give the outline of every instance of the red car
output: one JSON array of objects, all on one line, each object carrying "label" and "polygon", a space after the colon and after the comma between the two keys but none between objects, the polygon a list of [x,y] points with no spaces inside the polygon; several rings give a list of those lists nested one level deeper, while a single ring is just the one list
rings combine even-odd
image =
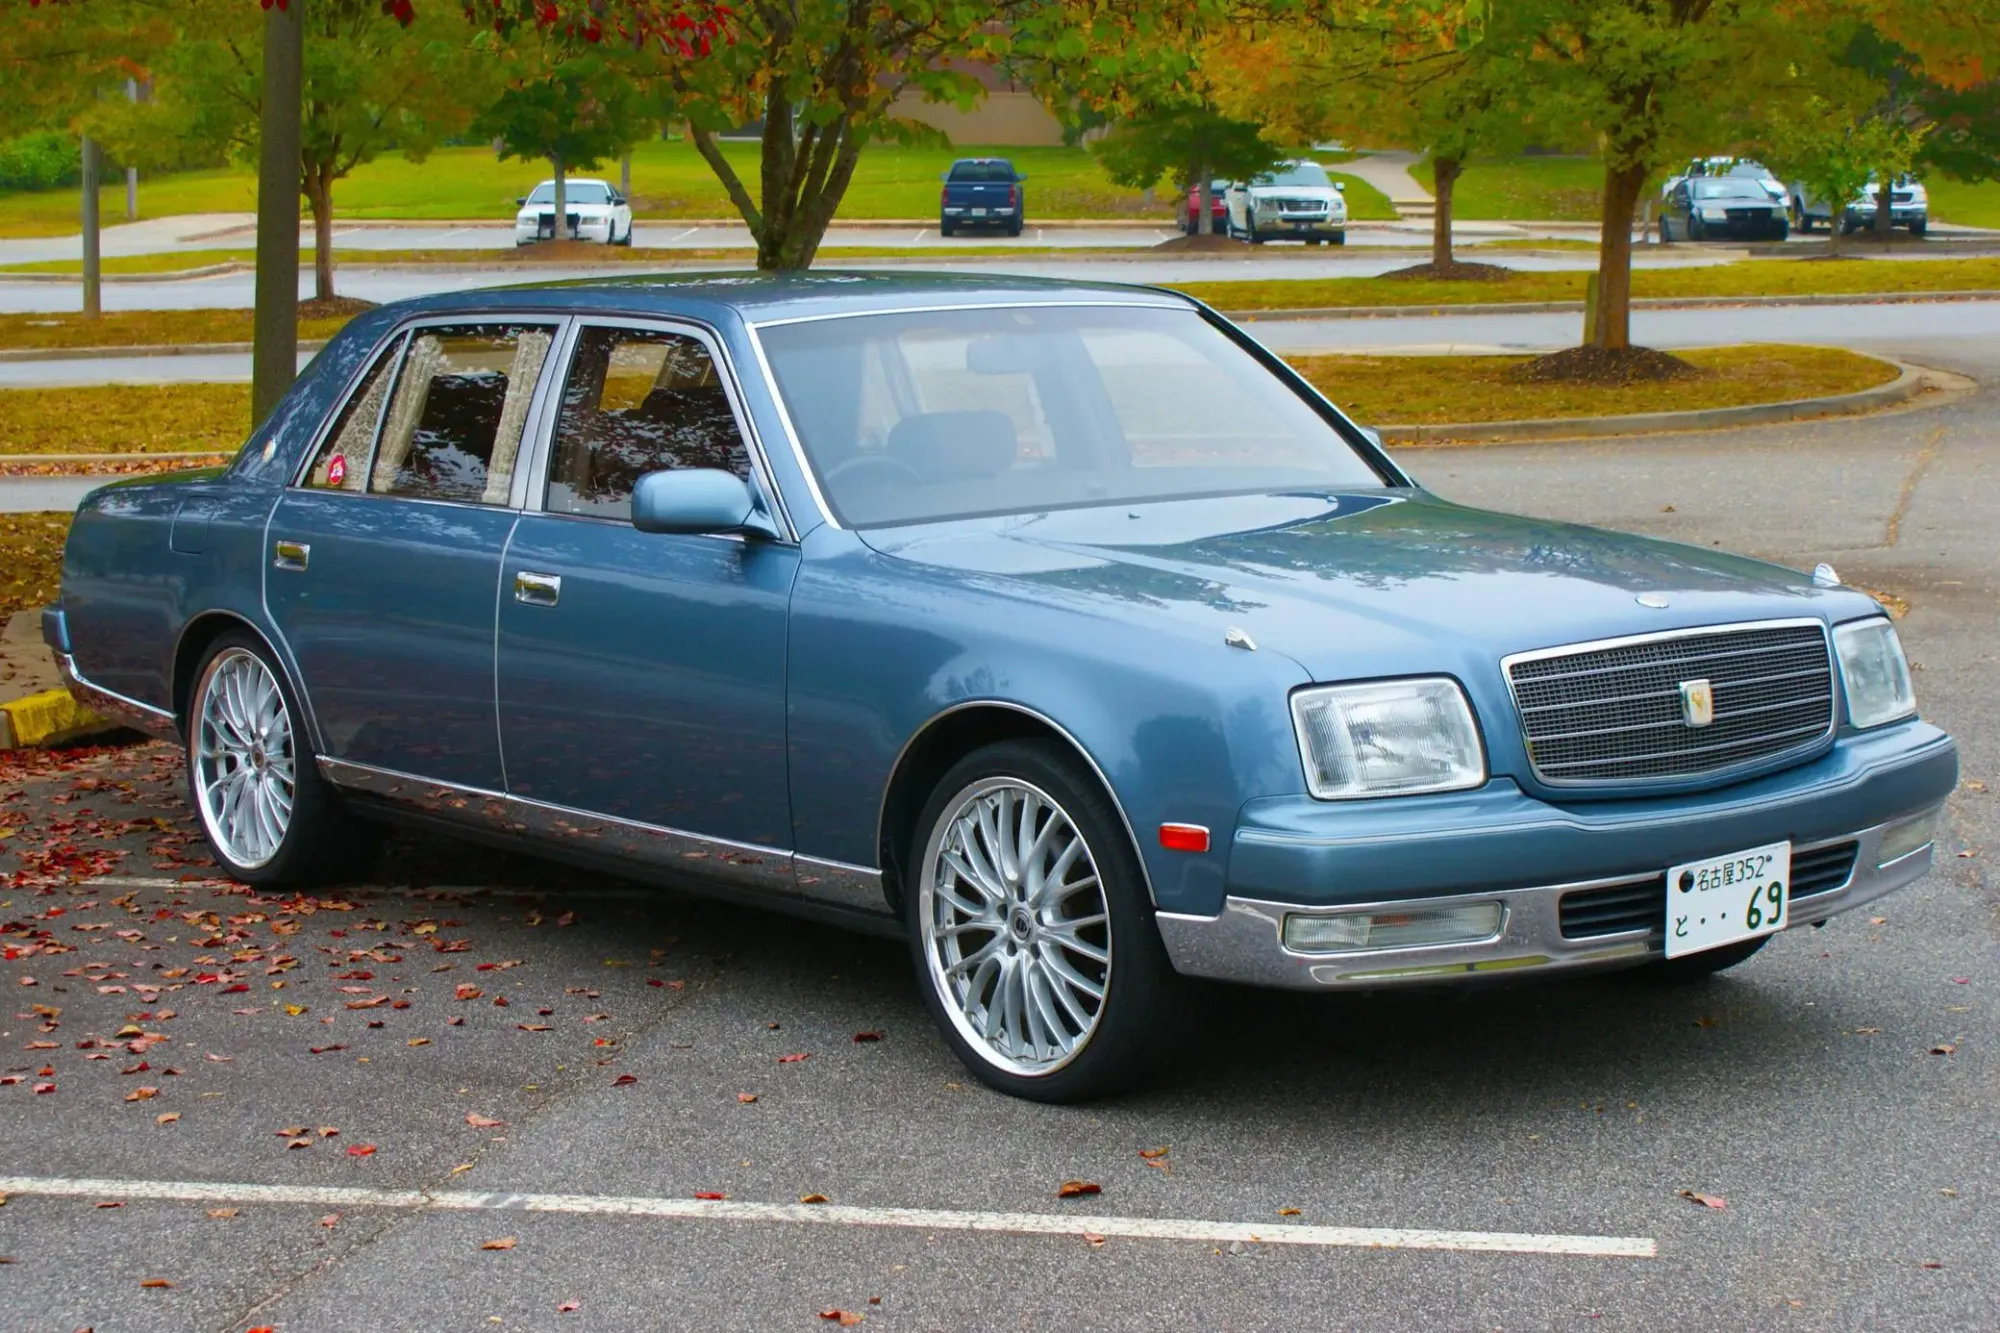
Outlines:
[{"label": "red car", "polygon": [[[1218,180],[1211,182],[1211,231],[1218,236],[1227,233],[1227,211],[1224,199],[1227,181]],[[1179,226],[1184,233],[1192,235],[1198,231],[1199,186],[1190,186]]]}]

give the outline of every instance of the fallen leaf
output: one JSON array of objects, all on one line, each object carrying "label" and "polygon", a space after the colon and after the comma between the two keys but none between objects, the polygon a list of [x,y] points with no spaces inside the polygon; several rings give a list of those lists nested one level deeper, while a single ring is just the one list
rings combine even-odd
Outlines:
[{"label": "fallen leaf", "polygon": [[727,1198],[725,1193],[717,1191],[696,1191],[693,1196],[696,1200],[719,1201]]},{"label": "fallen leaf", "polygon": [[1929,1048],[1929,1054],[1947,1056],[1955,1053],[1957,1043],[1943,1042]]},{"label": "fallen leaf", "polygon": [[419,1047],[431,1044],[431,1039],[427,1038],[420,1037],[407,1040],[407,1045],[411,1047]]},{"label": "fallen leaf", "polygon": [[482,1250],[497,1251],[511,1250],[517,1243],[516,1237],[508,1236],[483,1242],[481,1246]]},{"label": "fallen leaf", "polygon": [[1059,1187],[1055,1197],[1063,1199],[1098,1195],[1103,1191],[1099,1183],[1080,1180],[1065,1180]]},{"label": "fallen leaf", "polygon": [[1924,1269],[1931,1270],[1936,1270],[1940,1269],[1944,1266],[1941,1262],[1933,1261],[1922,1261],[1919,1266]]},{"label": "fallen leaf", "polygon": [[742,1104],[748,1104],[755,1103],[758,1099],[757,1093],[737,1093],[737,1101]]},{"label": "fallen leaf", "polygon": [[487,1116],[470,1110],[465,1117],[465,1123],[475,1128],[491,1128],[503,1126],[507,1123],[502,1119]]},{"label": "fallen leaf", "polygon": [[93,1206],[98,1209],[112,1209],[121,1208],[125,1206],[122,1201],[101,1201],[95,1203]]},{"label": "fallen leaf", "polygon": [[376,1145],[369,1143],[348,1146],[347,1151],[348,1155],[355,1157],[365,1157],[375,1154],[378,1150]]},{"label": "fallen leaf", "polygon": [[576,1312],[580,1307],[580,1303],[574,1300],[560,1302],[556,1307],[557,1313],[569,1313]]},{"label": "fallen leaf", "polygon": [[1951,977],[1952,984],[1967,985],[1971,983],[1970,977]]},{"label": "fallen leaf", "polygon": [[863,1322],[865,1316],[859,1313],[835,1309],[825,1309],[818,1312],[818,1318],[830,1322],[836,1322],[842,1326],[853,1326]]},{"label": "fallen leaf", "polygon": [[127,1093],[124,1099],[128,1102],[133,1102],[147,1100],[157,1096],[159,1092],[159,1088],[152,1086],[140,1086]]},{"label": "fallen leaf", "polygon": [[855,1033],[852,1039],[856,1044],[879,1042],[883,1040],[883,1033],[876,1030],[870,1030]]},{"label": "fallen leaf", "polygon": [[215,1208],[206,1210],[206,1214],[210,1219],[225,1220],[236,1217],[240,1210],[232,1206],[224,1208]]},{"label": "fallen leaf", "polygon": [[157,1278],[142,1279],[139,1284],[142,1289],[172,1289],[175,1284],[169,1280]]},{"label": "fallen leaf", "polygon": [[288,1150],[297,1149],[310,1148],[312,1140],[308,1137],[299,1137],[287,1141],[286,1146]]},{"label": "fallen leaf", "polygon": [[1713,1016],[1704,1015],[1697,1017],[1694,1021],[1695,1026],[1705,1029],[1712,1029],[1719,1026],[1720,1020]]},{"label": "fallen leaf", "polygon": [[52,1082],[42,1082],[34,1085],[34,1093],[38,1095],[53,1094],[57,1089],[57,1085]]},{"label": "fallen leaf", "polygon": [[299,1016],[308,1012],[308,1007],[303,1005],[287,1004],[282,1007],[286,1013],[291,1016]]},{"label": "fallen leaf", "polygon": [[1301,1215],[1301,1210],[1294,1207],[1287,1207],[1278,1209],[1279,1216],[1297,1216]]},{"label": "fallen leaf", "polygon": [[175,1111],[162,1113],[156,1116],[156,1125],[163,1126],[177,1122],[181,1117],[182,1113]]},{"label": "fallen leaf", "polygon": [[1087,1231],[1082,1233],[1083,1239],[1092,1249],[1102,1249],[1105,1243],[1105,1238],[1102,1234]]},{"label": "fallen leaf", "polygon": [[460,1000],[468,1000],[480,998],[483,994],[482,987],[469,983],[461,983],[456,986],[455,993],[456,998]]},{"label": "fallen leaf", "polygon": [[1725,1197],[1683,1189],[1679,1192],[1679,1196],[1710,1209],[1719,1210],[1726,1208],[1727,1202]]},{"label": "fallen leaf", "polygon": [[831,1202],[829,1197],[821,1193],[810,1193],[799,1196],[799,1203],[804,1204],[823,1204]]},{"label": "fallen leaf", "polygon": [[551,1025],[539,1023],[523,1023],[517,1025],[517,1029],[528,1032],[547,1032],[552,1030]]},{"label": "fallen leaf", "polygon": [[810,1053],[795,1053],[781,1056],[777,1058],[777,1063],[795,1063],[804,1061],[810,1058]]},{"label": "fallen leaf", "polygon": [[634,1085],[639,1081],[636,1076],[628,1074],[620,1074],[612,1082],[612,1087],[624,1087]]},{"label": "fallen leaf", "polygon": [[363,1010],[376,1008],[388,1002],[390,997],[386,995],[380,995],[366,1000],[346,1002],[345,1007],[349,1010]]},{"label": "fallen leaf", "polygon": [[323,1215],[316,1224],[325,1229],[334,1229],[338,1224],[342,1215],[338,1213]]}]

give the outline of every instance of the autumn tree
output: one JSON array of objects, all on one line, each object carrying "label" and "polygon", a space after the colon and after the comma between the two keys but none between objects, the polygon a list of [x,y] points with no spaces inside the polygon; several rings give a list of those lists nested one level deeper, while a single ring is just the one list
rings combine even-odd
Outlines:
[{"label": "autumn tree", "polygon": [[1196,234],[1213,234],[1213,178],[1249,179],[1272,169],[1287,156],[1285,148],[1266,137],[1263,127],[1249,121],[1232,119],[1205,105],[1157,108],[1119,120],[1090,150],[1113,182],[1135,189],[1151,189],[1164,178],[1175,184],[1191,183],[1196,192]]}]

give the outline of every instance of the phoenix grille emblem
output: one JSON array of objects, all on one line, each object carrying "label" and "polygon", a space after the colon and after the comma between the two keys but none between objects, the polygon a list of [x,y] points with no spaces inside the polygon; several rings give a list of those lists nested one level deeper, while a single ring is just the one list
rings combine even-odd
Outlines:
[{"label": "phoenix grille emblem", "polygon": [[1683,719],[1688,727],[1701,728],[1711,725],[1714,720],[1714,697],[1711,682],[1704,677],[1679,682],[1678,687]]}]

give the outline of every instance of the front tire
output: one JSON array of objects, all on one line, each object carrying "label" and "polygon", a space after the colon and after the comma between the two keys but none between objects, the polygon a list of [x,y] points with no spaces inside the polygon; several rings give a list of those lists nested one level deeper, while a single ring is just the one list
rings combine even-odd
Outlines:
[{"label": "front tire", "polygon": [[1151,1073],[1176,1026],[1173,1008],[1181,984],[1161,944],[1138,857],[1120,817],[1099,785],[1067,752],[1050,742],[1009,741],[982,748],[957,763],[941,779],[916,826],[905,905],[910,942],[926,1003],[949,1045],[976,1077],[999,1092],[1036,1101],[1066,1104],[1124,1091]]},{"label": "front tire", "polygon": [[291,887],[314,883],[349,866],[374,846],[371,830],[350,816],[319,772],[298,720],[303,716],[282,673],[263,644],[247,633],[229,632],[210,645],[189,702],[186,750],[189,796],[218,865],[233,879],[259,887]]}]

